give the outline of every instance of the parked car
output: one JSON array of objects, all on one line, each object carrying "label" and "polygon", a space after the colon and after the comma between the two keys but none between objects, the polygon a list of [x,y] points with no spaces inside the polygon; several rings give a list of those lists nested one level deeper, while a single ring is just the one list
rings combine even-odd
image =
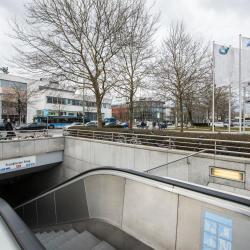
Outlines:
[{"label": "parked car", "polygon": [[97,127],[98,126],[98,122],[96,121],[91,121],[87,123],[83,126],[88,127]]},{"label": "parked car", "polygon": [[110,118],[105,118],[103,122],[105,123],[103,124],[111,123],[115,123],[116,125],[117,121],[116,118],[112,117]]},{"label": "parked car", "polygon": [[0,131],[4,131],[5,129],[5,124],[4,123],[0,123]]},{"label": "parked car", "polygon": [[22,130],[20,131],[25,130],[42,130],[47,128],[47,124],[43,123],[28,123],[30,124],[26,124],[16,127],[16,130]]},{"label": "parked car", "polygon": [[126,122],[122,122],[124,123],[120,123],[120,124],[122,127],[123,128],[128,128],[129,126],[130,125]]},{"label": "parked car", "polygon": [[64,126],[63,130],[65,130],[69,129],[74,126],[79,126],[84,124],[80,122],[75,122],[73,123],[72,123],[68,125]]},{"label": "parked car", "polygon": [[[214,122],[214,127],[227,128],[228,126],[228,124],[223,122]],[[212,123],[209,125],[212,126]]]},{"label": "parked car", "polygon": [[109,122],[105,123],[104,127],[112,127],[117,125],[116,122]]}]

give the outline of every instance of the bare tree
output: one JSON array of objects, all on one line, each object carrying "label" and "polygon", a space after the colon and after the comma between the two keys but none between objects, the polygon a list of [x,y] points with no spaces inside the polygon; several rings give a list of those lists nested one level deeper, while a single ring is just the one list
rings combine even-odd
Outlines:
[{"label": "bare tree", "polygon": [[102,122],[101,107],[104,96],[115,84],[111,77],[112,69],[112,62],[121,49],[127,43],[126,25],[133,16],[136,15],[138,0],[74,0],[33,0],[32,3],[26,6],[26,17],[24,26],[16,22],[13,26],[15,37],[24,46],[16,48],[19,54],[18,65],[35,72],[56,76],[59,79],[66,80],[82,85],[94,93],[96,100],[99,127],[102,127]]},{"label": "bare tree", "polygon": [[22,85],[14,83],[11,87],[12,88],[8,88],[4,89],[2,98],[3,104],[3,108],[9,117],[10,114],[15,115],[17,114],[19,122],[20,125],[23,117],[26,116],[27,112],[27,105],[29,97],[26,87],[24,88],[21,87]]},{"label": "bare tree", "polygon": [[145,1],[139,0],[134,8],[136,14],[126,23],[125,27],[125,31],[127,35],[127,41],[126,46],[122,47],[117,60],[116,65],[116,74],[119,78],[116,90],[121,97],[125,97],[129,106],[129,125],[131,129],[133,127],[134,113],[134,102],[137,91],[146,87],[146,79],[149,74],[150,62],[154,54],[153,51],[153,37],[156,31],[156,24],[158,20],[158,16],[152,16],[150,13],[150,9],[147,8]]},{"label": "bare tree", "polygon": [[204,46],[202,42],[194,40],[190,34],[185,29],[183,23],[177,23],[171,25],[168,36],[164,41],[162,45],[162,49],[159,61],[156,69],[157,85],[158,90],[163,93],[175,102],[178,106],[180,123],[181,123],[181,131],[183,132],[184,121],[183,114],[185,103],[185,98],[193,92],[199,92],[209,74],[209,65],[208,46]]}]

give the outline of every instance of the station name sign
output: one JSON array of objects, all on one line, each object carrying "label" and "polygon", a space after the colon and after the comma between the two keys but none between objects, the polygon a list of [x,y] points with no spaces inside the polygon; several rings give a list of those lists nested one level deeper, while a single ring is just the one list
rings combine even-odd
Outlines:
[{"label": "station name sign", "polygon": [[29,157],[24,157],[12,159],[4,160],[0,161],[0,172],[6,172],[18,170],[22,169],[27,168],[35,167],[36,165],[36,156],[27,156]]}]

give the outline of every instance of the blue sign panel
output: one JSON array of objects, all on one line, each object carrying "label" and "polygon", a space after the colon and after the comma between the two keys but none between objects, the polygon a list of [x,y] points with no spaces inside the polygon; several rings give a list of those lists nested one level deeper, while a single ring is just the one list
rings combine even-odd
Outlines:
[{"label": "blue sign panel", "polygon": [[202,250],[232,250],[232,220],[228,218],[221,216],[211,212],[206,211],[204,215],[203,239]]}]

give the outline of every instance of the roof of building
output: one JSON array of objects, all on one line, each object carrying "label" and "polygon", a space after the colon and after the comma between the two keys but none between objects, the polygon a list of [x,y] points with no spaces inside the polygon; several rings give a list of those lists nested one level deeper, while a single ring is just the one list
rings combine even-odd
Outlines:
[{"label": "roof of building", "polygon": [[10,74],[8,74],[0,73],[0,80],[7,80],[17,82],[24,83],[28,84],[26,83],[30,83],[36,80],[34,79],[28,78],[14,75]]}]

